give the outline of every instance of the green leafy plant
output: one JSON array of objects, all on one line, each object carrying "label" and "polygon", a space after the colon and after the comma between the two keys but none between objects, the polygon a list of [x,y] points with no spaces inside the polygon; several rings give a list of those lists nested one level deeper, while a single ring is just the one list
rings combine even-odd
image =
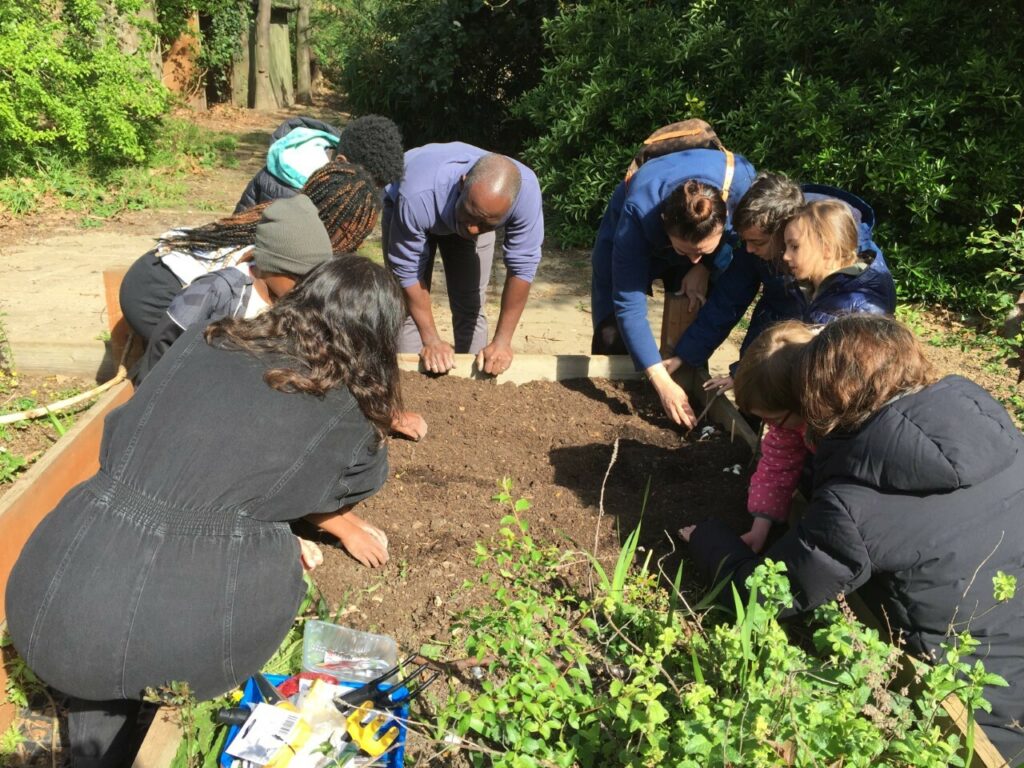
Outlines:
[{"label": "green leafy plant", "polygon": [[137,4],[128,1],[103,5],[96,0],[81,0],[63,5],[59,14],[42,0],[0,0],[0,23],[5,31],[0,38],[0,60],[4,61],[5,76],[0,82],[0,165],[0,174],[21,174],[30,169],[49,151],[87,161],[99,167],[144,161],[161,114],[167,107],[166,91],[153,74],[143,52],[125,53],[118,47],[119,30],[133,27]]},{"label": "green leafy plant", "polygon": [[541,74],[541,22],[558,8],[557,0],[391,0],[334,0],[326,4],[314,27],[314,46],[327,74],[343,87],[354,112],[387,114],[399,124],[408,147],[434,141],[462,140],[491,149],[509,151],[537,128],[508,112],[513,100],[537,83]]},{"label": "green leafy plant", "polygon": [[0,445],[0,484],[4,484],[13,483],[17,476],[26,466],[28,461],[23,457],[12,453],[6,448]]},{"label": "green leafy plant", "polygon": [[940,703],[950,693],[957,693],[970,711],[985,707],[982,690],[1003,682],[966,658],[977,645],[967,634],[952,640],[939,663],[920,672],[923,688],[912,697],[900,682],[902,654],[857,620],[842,600],[818,609],[809,640],[793,642],[777,617],[792,601],[783,564],[766,562],[748,579],[746,597],[732,589],[733,612],[693,613],[678,592],[682,571],[677,571],[671,593],[648,561],[631,567],[635,542],[628,536],[616,565],[621,581],[594,567],[589,557],[536,541],[516,508],[507,480],[496,498],[507,509],[494,542],[476,545],[481,584],[490,593],[486,603],[463,614],[455,625],[453,654],[463,651],[486,670],[482,677],[455,688],[439,709],[437,735],[454,749],[467,748],[466,757],[472,765],[515,766],[747,766],[820,765],[963,766],[971,760],[972,745],[952,725]]}]

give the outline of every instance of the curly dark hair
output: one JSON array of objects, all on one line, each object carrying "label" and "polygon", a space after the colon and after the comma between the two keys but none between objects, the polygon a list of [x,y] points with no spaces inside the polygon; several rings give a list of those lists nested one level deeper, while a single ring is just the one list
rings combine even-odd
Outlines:
[{"label": "curly dark hair", "polygon": [[[377,221],[381,207],[380,198],[373,177],[361,166],[349,162],[331,161],[314,172],[300,191],[314,203],[331,240],[333,253],[337,254],[354,252],[372,231]],[[161,240],[161,244],[184,250],[210,250],[223,247],[239,247],[254,244],[256,227],[262,218],[264,209],[274,201],[268,201],[230,216]]]},{"label": "curly dark hair", "polygon": [[336,151],[349,161],[363,166],[373,178],[377,187],[382,188],[401,179],[404,171],[404,157],[401,133],[397,125],[391,119],[378,115],[367,115],[354,120],[343,128]]},{"label": "curly dark hair", "polygon": [[279,365],[268,368],[263,377],[267,384],[278,391],[323,396],[329,391],[345,385],[382,440],[402,406],[397,358],[398,334],[406,314],[401,289],[389,270],[355,254],[337,256],[319,265],[298,282],[294,289],[277,300],[266,312],[252,319],[224,319],[211,324],[204,333],[208,344],[244,351],[259,357],[281,355],[294,361],[294,365]]}]

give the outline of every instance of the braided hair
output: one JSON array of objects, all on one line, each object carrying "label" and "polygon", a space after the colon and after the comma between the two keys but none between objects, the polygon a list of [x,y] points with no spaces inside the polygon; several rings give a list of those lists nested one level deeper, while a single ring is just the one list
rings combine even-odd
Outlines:
[{"label": "braided hair", "polygon": [[[354,252],[375,227],[381,207],[378,191],[371,175],[359,165],[333,160],[310,175],[300,193],[308,196],[314,204],[331,240],[333,254]],[[254,244],[256,227],[270,201],[208,224],[183,231],[161,240],[161,244],[181,250],[212,250],[224,247],[240,247]]]},{"label": "braided hair", "polygon": [[316,207],[320,218],[329,233],[334,254],[354,252],[375,227],[381,209],[380,194],[372,176],[360,165],[333,160],[311,174],[300,192],[309,197]]}]

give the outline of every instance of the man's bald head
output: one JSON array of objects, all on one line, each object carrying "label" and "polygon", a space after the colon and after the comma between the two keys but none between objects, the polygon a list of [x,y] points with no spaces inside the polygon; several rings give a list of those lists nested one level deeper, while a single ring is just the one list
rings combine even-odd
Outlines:
[{"label": "man's bald head", "polygon": [[512,160],[505,156],[491,152],[475,162],[466,177],[465,184],[467,188],[481,187],[486,189],[490,194],[507,197],[510,206],[517,196],[521,186],[522,179],[519,169]]},{"label": "man's bald head", "polygon": [[477,160],[462,181],[462,188],[456,207],[457,232],[468,239],[474,239],[481,234],[495,230],[506,219],[519,193],[522,181],[521,173],[513,161],[503,155],[490,153]]}]

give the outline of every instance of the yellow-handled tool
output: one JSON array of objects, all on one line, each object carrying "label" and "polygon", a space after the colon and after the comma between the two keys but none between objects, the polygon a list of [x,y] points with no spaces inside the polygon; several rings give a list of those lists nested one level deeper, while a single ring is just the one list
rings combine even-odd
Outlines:
[{"label": "yellow-handled tool", "polygon": [[395,741],[399,734],[399,727],[390,714],[373,710],[373,701],[367,700],[357,707],[346,719],[347,732],[354,743],[370,756],[376,758],[383,754]]}]

